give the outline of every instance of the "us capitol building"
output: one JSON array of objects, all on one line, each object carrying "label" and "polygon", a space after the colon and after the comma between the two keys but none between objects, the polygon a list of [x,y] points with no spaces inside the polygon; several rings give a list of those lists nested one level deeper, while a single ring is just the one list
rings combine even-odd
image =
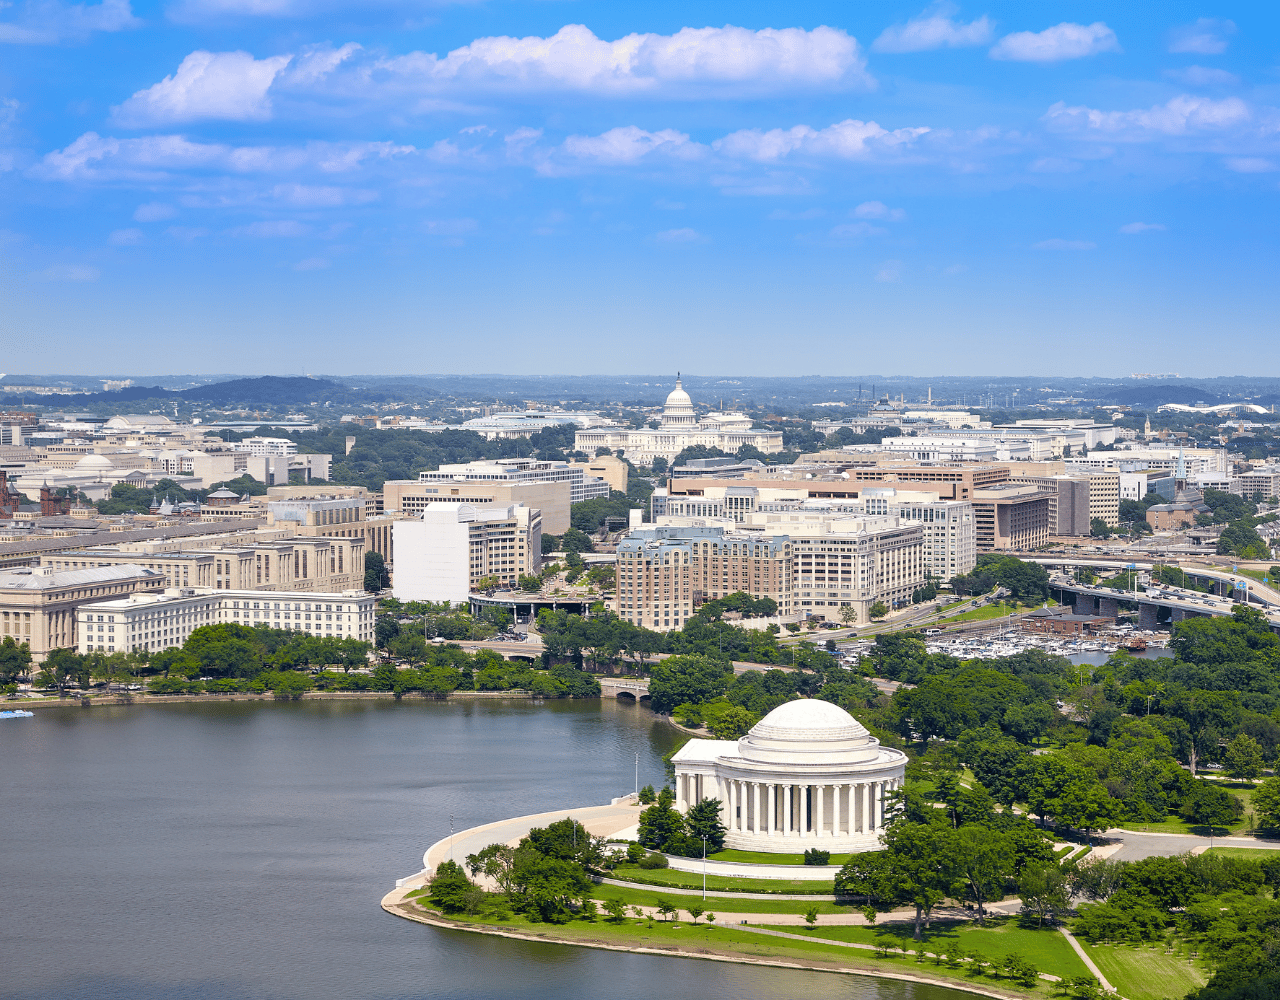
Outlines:
[{"label": "us capitol building", "polygon": [[796,854],[813,847],[839,854],[880,849],[892,792],[903,785],[907,757],[900,750],[885,747],[846,711],[827,701],[799,698],[775,708],[738,741],[691,739],[672,758],[676,780],[676,807],[683,811],[705,799],[719,799],[726,847],[746,851]]},{"label": "us capitol building", "polygon": [[751,445],[767,455],[783,451],[783,440],[781,431],[753,430],[751,419],[741,412],[710,412],[699,422],[689,394],[684,391],[678,375],[675,389],[667,396],[659,428],[632,429],[618,425],[606,425],[578,431],[575,436],[575,449],[594,456],[598,448],[604,447],[620,453],[636,465],[650,465],[656,456],[670,462],[687,447],[701,445],[732,454],[744,445]]}]

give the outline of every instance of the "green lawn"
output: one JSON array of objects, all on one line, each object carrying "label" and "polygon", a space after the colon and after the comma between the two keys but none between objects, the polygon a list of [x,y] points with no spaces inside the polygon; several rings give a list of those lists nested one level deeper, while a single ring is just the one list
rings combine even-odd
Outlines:
[{"label": "green lawn", "polygon": [[861,912],[861,905],[849,905],[828,901],[807,902],[770,899],[766,896],[751,898],[720,897],[709,893],[705,902],[698,896],[664,894],[661,888],[646,889],[600,884],[592,891],[595,899],[618,898],[629,905],[654,906],[664,899],[682,910],[685,905],[701,905],[714,912],[731,913],[790,914],[801,915],[811,906],[817,906],[821,914]]},{"label": "green lawn", "polygon": [[986,928],[966,922],[934,923],[933,928],[925,932],[919,945],[912,939],[913,925],[895,923],[873,927],[851,926],[824,926],[820,918],[814,931],[803,931],[815,937],[869,944],[887,942],[914,950],[920,949],[933,954],[945,953],[954,948],[980,953],[988,959],[1000,959],[1011,953],[1020,954],[1042,971],[1065,978],[1091,975],[1062,933],[1049,928],[1027,929],[1020,926],[1015,920],[991,921]]},{"label": "green lawn", "polygon": [[[833,879],[816,880],[740,878],[708,874],[705,880],[706,887],[711,890],[792,894],[831,894],[834,890]],[[658,886],[690,888],[701,888],[705,882],[702,873],[682,872],[671,869],[642,869],[630,866],[619,866],[612,875],[620,880]]]},{"label": "green lawn", "polygon": [[1205,984],[1207,977],[1189,961],[1178,954],[1166,954],[1163,944],[1152,947],[1140,947],[1103,945],[1091,946],[1086,942],[1082,942],[1089,956],[1120,994],[1128,1000],[1166,1000],[1185,996],[1188,992]]},{"label": "green lawn", "polygon": [[[710,860],[760,864],[791,865],[803,867],[803,854],[777,854],[762,852],[754,852],[726,849],[708,856]],[[828,863],[832,865],[844,865],[852,855],[848,854],[833,854]]]},{"label": "green lawn", "polygon": [[[976,609],[947,617],[941,620],[942,623],[954,623],[958,622],[987,620],[1010,616],[1017,613],[1004,606],[986,605]],[[1019,606],[1019,612],[1030,608]]]},{"label": "green lawn", "polygon": [[1220,847],[1215,846],[1205,852],[1226,857],[1248,860],[1259,861],[1269,856],[1273,856],[1277,853],[1274,849],[1260,848]]}]

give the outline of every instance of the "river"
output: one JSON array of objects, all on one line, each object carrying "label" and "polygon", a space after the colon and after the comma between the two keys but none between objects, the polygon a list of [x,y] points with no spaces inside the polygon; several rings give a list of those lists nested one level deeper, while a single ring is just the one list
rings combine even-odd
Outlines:
[{"label": "river", "polygon": [[638,752],[641,784],[663,781],[662,758],[677,734],[643,708],[607,700],[580,702],[460,701],[444,703],[372,701],[166,705],[40,711],[34,719],[0,721],[0,996],[38,1000],[285,1000],[289,998],[509,998],[513,1000],[650,1000],[667,997],[892,1000],[960,1000],[956,991],[897,982],[528,943],[424,927],[388,916],[377,905],[396,878],[419,870],[424,847],[450,832],[504,817],[603,802],[632,789]]}]

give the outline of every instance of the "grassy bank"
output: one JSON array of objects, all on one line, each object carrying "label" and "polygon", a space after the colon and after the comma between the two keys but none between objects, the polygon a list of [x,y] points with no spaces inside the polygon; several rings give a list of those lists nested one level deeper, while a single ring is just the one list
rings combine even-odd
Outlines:
[{"label": "grassy bank", "polygon": [[[834,890],[833,879],[816,880],[743,878],[707,874],[705,884],[708,890],[778,894],[831,894]],[[625,881],[670,888],[703,888],[704,877],[701,873],[683,872],[670,869],[642,869],[634,866],[620,865],[613,873],[613,877]]]},{"label": "grassy bank", "polygon": [[[707,856],[709,860],[759,864],[792,865],[804,867],[804,854],[776,854],[764,852],[755,852],[727,849]],[[850,854],[831,854],[828,865],[841,866],[853,856]]]},{"label": "grassy bank", "polygon": [[727,913],[793,914],[800,916],[811,906],[817,906],[821,915],[861,912],[862,906],[828,901],[773,900],[766,897],[744,898],[718,896],[709,892],[704,903],[701,897],[670,894],[664,895],[661,888],[638,888],[598,884],[592,894],[598,900],[619,899],[630,906],[656,907],[664,900],[683,911],[686,905],[700,905],[713,912]]}]

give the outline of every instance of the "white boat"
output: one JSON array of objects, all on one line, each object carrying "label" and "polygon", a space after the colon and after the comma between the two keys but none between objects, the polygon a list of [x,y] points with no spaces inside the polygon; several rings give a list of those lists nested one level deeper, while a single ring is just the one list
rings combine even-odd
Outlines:
[{"label": "white boat", "polygon": [[17,710],[0,710],[0,719],[17,718],[29,718],[34,717],[34,713],[29,711],[19,709]]}]

